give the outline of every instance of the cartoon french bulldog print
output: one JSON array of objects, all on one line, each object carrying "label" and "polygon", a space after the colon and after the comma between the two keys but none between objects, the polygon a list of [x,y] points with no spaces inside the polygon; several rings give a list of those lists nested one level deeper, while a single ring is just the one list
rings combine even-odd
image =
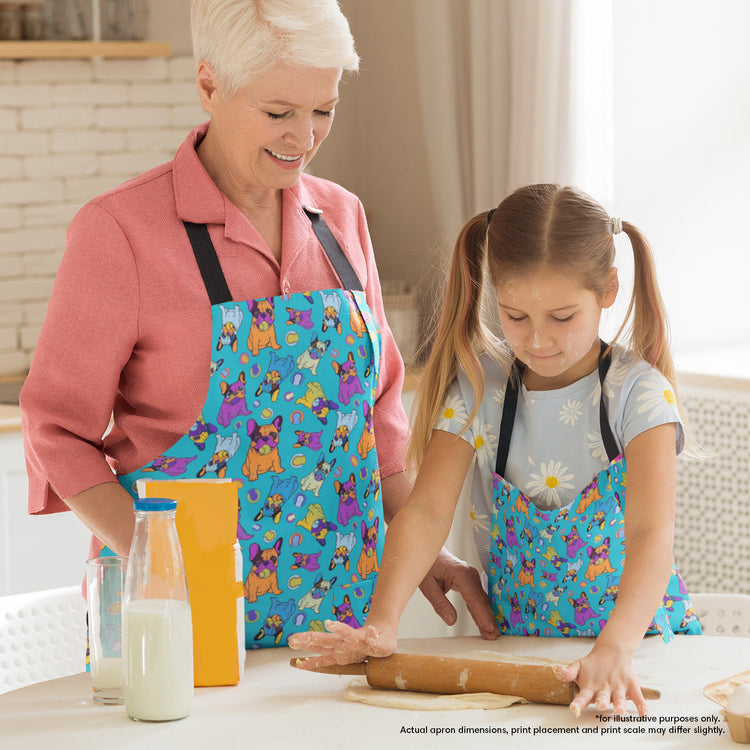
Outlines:
[{"label": "cartoon french bulldog print", "polygon": [[296,400],[296,403],[301,404],[309,408],[322,424],[327,424],[327,416],[331,410],[337,410],[339,406],[336,402],[329,400],[326,396],[320,383],[315,381],[307,384],[307,388],[304,396]]},{"label": "cartoon french bulldog print", "polygon": [[308,348],[299,355],[296,360],[297,369],[306,369],[310,370],[313,376],[317,376],[317,368],[326,351],[330,345],[330,340],[322,341],[318,338],[317,333],[312,333]]},{"label": "cartoon french bulldog print", "polygon": [[272,351],[270,351],[269,366],[261,383],[258,387],[255,394],[257,398],[264,392],[269,393],[273,402],[277,400],[280,390],[282,382],[295,370],[295,365],[293,356],[279,357]]},{"label": "cartoon french bulldog print", "polygon": [[535,587],[534,574],[536,564],[536,560],[534,558],[528,559],[521,554],[521,570],[519,571],[518,578],[520,584]]},{"label": "cartoon french bulldog print", "polygon": [[226,474],[227,466],[230,459],[235,455],[239,448],[241,440],[238,433],[234,432],[231,436],[216,435],[216,446],[209,462],[202,467],[198,472],[196,476],[200,478],[204,476],[209,472],[216,474],[217,478],[224,478]]},{"label": "cartoon french bulldog print", "polygon": [[354,429],[358,421],[358,417],[356,410],[346,414],[339,412],[336,413],[337,423],[330,445],[329,452],[333,452],[337,448],[341,448],[346,452],[348,452],[350,436]]},{"label": "cartoon french bulldog print", "polygon": [[254,300],[248,304],[252,318],[247,344],[253,355],[257,356],[260,350],[269,346],[274,349],[279,349],[281,345],[277,344],[274,319],[274,303],[272,298]]},{"label": "cartoon french bulldog print", "polygon": [[278,447],[279,443],[279,434],[283,419],[279,414],[270,424],[258,425],[253,418],[247,421],[247,433],[250,438],[250,445],[245,462],[242,468],[242,473],[251,481],[257,480],[259,474],[271,471],[281,474],[284,470],[281,465]]},{"label": "cartoon french bulldog print", "polygon": [[338,526],[334,523],[326,520],[321,504],[314,503],[309,506],[306,516],[302,519],[298,521],[296,525],[307,529],[321,546],[326,545],[326,537],[329,532],[337,530]]},{"label": "cartoon french bulldog print", "polygon": [[362,404],[364,421],[364,425],[363,432],[359,440],[357,447],[357,451],[362,460],[366,459],[369,453],[375,446],[375,441],[373,425],[373,413],[368,402],[364,401]]},{"label": "cartoon french bulldog print", "polygon": [[240,416],[249,416],[251,412],[247,410],[246,399],[246,392],[245,387],[246,377],[244,371],[240,371],[237,381],[231,384],[221,380],[220,388],[223,399],[217,415],[217,422],[221,425],[225,427],[229,426],[232,421]]},{"label": "cartoon french bulldog print", "polygon": [[278,595],[284,593],[279,589],[277,572],[279,561],[279,556],[282,545],[284,539],[278,538],[272,548],[263,549],[255,542],[251,543],[248,553],[251,564],[251,569],[244,583],[244,595],[248,602],[256,602],[258,597],[270,593]]},{"label": "cartoon french bulldog print", "polygon": [[360,529],[363,542],[363,546],[357,564],[357,572],[361,579],[365,579],[373,573],[379,571],[379,565],[377,555],[377,550],[379,519],[375,517],[373,525],[367,528],[365,521],[361,521]]},{"label": "cartoon french bulldog print", "polygon": [[342,534],[336,530],[336,545],[334,550],[332,559],[329,566],[329,570],[333,570],[336,565],[343,565],[348,572],[350,565],[350,554],[356,543],[356,536],[354,532],[347,534]]},{"label": "cartoon french bulldog print", "polygon": [[324,313],[322,328],[323,333],[330,329],[334,329],[341,335],[342,329],[340,317],[341,300],[337,293],[332,293],[321,292],[321,296],[323,301]]},{"label": "cartoon french bulldog print", "polygon": [[282,479],[277,476],[272,476],[270,491],[262,507],[253,520],[257,522],[266,517],[271,517],[276,525],[281,519],[283,505],[297,490],[299,486],[299,482],[297,476],[292,476],[287,479]]},{"label": "cartoon french bulldog print", "polygon": [[294,562],[290,565],[290,569],[302,569],[311,572],[317,571],[320,567],[319,559],[321,552],[317,552],[312,554],[306,553],[293,552]]},{"label": "cartoon french bulldog print", "polygon": [[355,479],[355,475],[351,473],[349,479],[343,483],[338,480],[334,480],[334,485],[336,492],[339,496],[337,519],[341,525],[346,526],[355,515],[362,515],[362,511],[359,506],[357,496]]},{"label": "cartoon french bulldog print", "polygon": [[212,423],[207,423],[201,414],[198,419],[192,425],[188,433],[190,439],[198,450],[204,451],[209,437],[217,432],[217,428]]},{"label": "cartoon french bulldog print", "polygon": [[282,602],[277,598],[272,596],[270,602],[269,613],[265,619],[260,631],[256,634],[254,640],[258,641],[265,637],[272,637],[276,646],[280,643],[284,635],[284,627],[296,610],[295,604],[293,599]]},{"label": "cartoon french bulldog print", "polygon": [[596,617],[596,613],[591,607],[587,598],[585,592],[581,592],[580,596],[576,598],[568,597],[570,603],[574,610],[574,617],[576,625],[581,626],[585,624],[589,620]]},{"label": "cartoon french bulldog print", "polygon": [[379,468],[373,470],[370,476],[369,481],[364,493],[364,497],[368,498],[371,493],[373,496],[373,502],[377,503],[379,499],[380,489],[380,472]]},{"label": "cartoon french bulldog print", "polygon": [[367,330],[365,321],[356,304],[353,299],[353,294],[349,304],[350,312],[350,327],[353,333],[359,338],[363,337]]},{"label": "cartoon french bulldog print", "polygon": [[300,430],[295,430],[295,434],[297,435],[297,441],[295,442],[293,447],[298,448],[304,447],[314,451],[318,451],[322,449],[322,438],[323,430],[314,433]]},{"label": "cartoon french bulldog print", "polygon": [[303,310],[287,307],[285,308],[289,316],[288,320],[286,321],[286,325],[297,325],[309,331],[313,327],[312,314],[312,310]]},{"label": "cartoon french bulldog print", "polygon": [[314,494],[316,498],[319,497],[320,490],[326,478],[330,473],[336,462],[335,458],[329,463],[325,461],[325,455],[320,453],[315,469],[303,477],[299,485],[303,491],[310,491]]},{"label": "cartoon french bulldog print", "polygon": [[606,536],[601,545],[594,547],[588,546],[587,550],[590,560],[584,577],[589,581],[594,581],[596,578],[604,573],[610,574],[615,572],[614,568],[611,566],[609,558],[610,544],[610,539]]},{"label": "cartoon french bulldog print", "polygon": [[342,364],[335,360],[330,361],[332,366],[339,379],[338,396],[339,401],[347,406],[356,394],[363,394],[364,392],[358,373],[353,352],[350,351],[345,361]]},{"label": "cartoon french bulldog print", "polygon": [[301,610],[308,608],[313,610],[316,614],[320,614],[320,608],[326,596],[337,580],[337,575],[329,580],[323,579],[322,575],[318,574],[311,589],[307,592],[298,600],[297,605],[298,609]]},{"label": "cartoon french bulldog print", "polygon": [[219,305],[222,321],[222,325],[216,347],[217,352],[226,346],[230,348],[233,352],[237,353],[237,347],[238,333],[243,320],[243,314],[239,305],[235,305],[230,309],[225,308],[223,305]]},{"label": "cartoon french bulldog print", "polygon": [[194,460],[196,455],[188,458],[182,457],[172,457],[163,455],[156,458],[150,465],[143,468],[142,472],[160,472],[172,477],[177,477],[187,472],[188,464]]},{"label": "cartoon french bulldog print", "polygon": [[336,620],[344,623],[355,629],[361,628],[361,624],[354,615],[350,599],[348,594],[346,594],[342,604],[333,606],[333,614]]}]

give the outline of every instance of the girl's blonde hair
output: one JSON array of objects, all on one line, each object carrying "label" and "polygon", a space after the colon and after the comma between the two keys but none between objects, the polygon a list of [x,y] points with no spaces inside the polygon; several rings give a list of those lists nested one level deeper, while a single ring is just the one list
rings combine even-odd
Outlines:
[{"label": "girl's blonde hair", "polygon": [[[566,274],[573,274],[583,287],[603,297],[611,282],[610,272],[615,260],[614,232],[620,228],[599,203],[577,188],[552,184],[536,184],[520,188],[504,199],[494,211],[480,213],[469,220],[460,231],[451,258],[446,294],[433,345],[417,397],[416,411],[409,448],[410,463],[419,466],[436,421],[442,409],[449,385],[462,368],[475,392],[475,406],[465,425],[465,430],[475,417],[484,391],[484,377],[478,355],[484,352],[494,354],[509,372],[510,355],[500,347],[481,317],[481,296],[487,271],[492,285],[550,266]],[[621,339],[638,356],[659,370],[669,381],[676,395],[675,371],[669,345],[669,328],[665,308],[657,283],[653,255],[646,238],[632,223],[621,222],[622,231],[629,237],[634,256],[634,285],[624,321],[611,344]]]},{"label": "girl's blonde hair", "polygon": [[195,66],[204,60],[209,64],[223,86],[227,97],[231,97],[238,89],[280,64],[316,68],[337,68],[355,72],[360,64],[348,23],[336,0],[191,0],[191,28]]}]

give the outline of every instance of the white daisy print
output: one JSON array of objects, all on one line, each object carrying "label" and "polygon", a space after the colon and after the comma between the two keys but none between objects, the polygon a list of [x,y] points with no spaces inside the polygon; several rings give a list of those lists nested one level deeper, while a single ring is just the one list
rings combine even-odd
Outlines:
[{"label": "white daisy print", "polygon": [[651,421],[660,416],[665,414],[671,416],[675,414],[676,408],[676,399],[673,391],[666,381],[657,380],[652,382],[642,382],[638,385],[643,388],[644,392],[639,395],[636,400],[640,403],[637,413],[642,414],[649,411],[648,420]]},{"label": "white daisy print", "polygon": [[476,504],[470,502],[469,507],[469,514],[473,532],[475,535],[482,531],[489,531],[489,515],[480,512]]},{"label": "white daisy print", "polygon": [[494,434],[495,426],[486,424],[479,427],[475,427],[473,444],[476,452],[478,465],[481,466],[488,464],[494,467],[497,452],[498,436]]},{"label": "white daisy print", "polygon": [[542,462],[540,466],[540,474],[530,474],[530,481],[526,483],[525,493],[534,499],[544,500],[545,504],[560,506],[561,501],[561,492],[568,490],[574,490],[574,486],[569,480],[573,479],[574,475],[569,473],[567,468],[559,461],[549,461],[548,463]]},{"label": "white daisy print", "polygon": [[562,406],[559,417],[559,421],[564,424],[574,426],[582,415],[583,411],[583,406],[581,402],[577,400],[570,399]]},{"label": "white daisy print", "polygon": [[463,400],[460,396],[453,396],[446,399],[439,417],[440,420],[445,420],[445,422],[454,424],[457,422],[463,425],[468,417],[465,404]]},{"label": "white daisy print", "polygon": [[588,448],[592,457],[604,463],[609,463],[609,459],[605,448],[601,434],[597,432],[591,432],[587,434],[587,440]]},{"label": "white daisy print", "polygon": [[[627,376],[632,369],[632,359],[626,355],[619,357],[621,350],[617,348],[613,350],[611,364],[606,376],[603,389],[606,398],[611,400],[614,396],[616,391],[620,391]],[[593,406],[598,406],[602,389],[598,377],[592,387],[589,397]]]}]

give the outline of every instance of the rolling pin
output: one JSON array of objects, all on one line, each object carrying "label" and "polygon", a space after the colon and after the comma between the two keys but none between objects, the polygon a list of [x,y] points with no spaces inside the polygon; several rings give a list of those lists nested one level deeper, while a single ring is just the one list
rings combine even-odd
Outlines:
[{"label": "rolling pin", "polygon": [[[554,664],[534,664],[509,661],[477,660],[432,655],[396,653],[384,658],[370,658],[365,662],[347,665],[335,665],[305,670],[321,673],[345,675],[364,675],[371,687],[442,694],[453,694],[486,692],[518,696],[534,703],[568,705],[579,691],[576,682],[561,682],[553,672]],[[661,695],[657,689],[641,688],[645,699],[658,699]],[[301,668],[298,664],[304,658],[292,658],[290,666]]]}]

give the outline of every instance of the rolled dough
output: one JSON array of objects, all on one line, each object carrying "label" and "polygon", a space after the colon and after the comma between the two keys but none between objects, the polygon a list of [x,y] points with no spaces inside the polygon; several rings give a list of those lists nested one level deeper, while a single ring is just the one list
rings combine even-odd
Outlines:
[{"label": "rolled dough", "polygon": [[379,689],[369,686],[363,677],[351,682],[345,690],[343,696],[345,700],[377,706],[402,710],[431,711],[445,711],[473,709],[491,709],[504,708],[517,703],[527,703],[522,697],[487,693],[475,693],[451,695],[444,695],[407,691]]}]

